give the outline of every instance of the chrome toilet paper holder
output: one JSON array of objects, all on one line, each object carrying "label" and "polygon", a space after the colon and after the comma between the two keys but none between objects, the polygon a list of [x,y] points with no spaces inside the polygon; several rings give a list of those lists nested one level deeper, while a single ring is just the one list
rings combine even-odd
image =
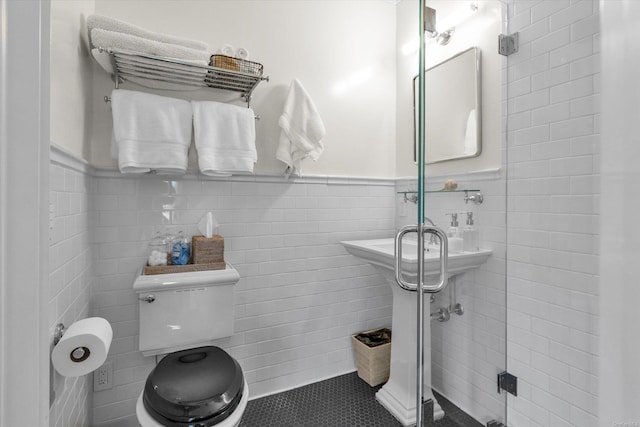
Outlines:
[{"label": "chrome toilet paper holder", "polygon": [[66,331],[66,328],[63,323],[58,323],[55,328],[54,334],[54,338],[53,342],[54,346],[57,345]]}]

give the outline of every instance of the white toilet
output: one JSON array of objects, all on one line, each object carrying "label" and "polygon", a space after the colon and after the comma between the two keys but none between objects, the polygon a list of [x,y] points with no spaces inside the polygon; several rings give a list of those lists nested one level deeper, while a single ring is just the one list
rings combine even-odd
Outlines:
[{"label": "white toilet", "polygon": [[248,386],[238,362],[223,350],[210,344],[213,340],[233,335],[234,307],[234,286],[239,279],[238,272],[228,263],[224,270],[219,270],[153,275],[138,275],[133,288],[140,300],[139,347],[144,356],[165,355],[149,375],[144,388],[137,401],[136,410],[138,421],[142,427],[237,427],[246,408],[249,394]]}]

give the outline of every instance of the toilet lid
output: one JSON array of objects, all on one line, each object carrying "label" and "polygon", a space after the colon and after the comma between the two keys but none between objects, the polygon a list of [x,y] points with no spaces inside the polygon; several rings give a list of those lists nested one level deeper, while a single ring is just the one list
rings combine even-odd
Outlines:
[{"label": "toilet lid", "polygon": [[241,369],[237,361],[221,349],[213,346],[208,346],[171,353],[162,359],[147,378],[143,399],[144,406],[152,417],[165,426],[178,427],[198,425],[203,427],[215,425],[230,415],[237,406],[242,396],[244,381]]}]

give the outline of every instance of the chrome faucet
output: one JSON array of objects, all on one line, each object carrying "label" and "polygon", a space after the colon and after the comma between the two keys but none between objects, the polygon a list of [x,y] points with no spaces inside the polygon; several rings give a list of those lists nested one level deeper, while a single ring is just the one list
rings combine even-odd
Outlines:
[{"label": "chrome faucet", "polygon": [[[437,238],[435,234],[430,234],[429,244],[431,245],[435,245],[439,243],[439,242],[436,241]],[[424,217],[424,221],[429,223],[431,226],[436,227],[438,227],[436,225],[429,217],[425,216]]]}]

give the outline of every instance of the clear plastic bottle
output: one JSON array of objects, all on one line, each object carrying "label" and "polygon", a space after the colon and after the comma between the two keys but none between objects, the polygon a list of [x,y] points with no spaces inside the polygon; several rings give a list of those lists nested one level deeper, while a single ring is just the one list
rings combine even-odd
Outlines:
[{"label": "clear plastic bottle", "polygon": [[184,235],[185,234],[181,231],[173,238],[171,246],[171,261],[173,265],[185,265],[189,263],[190,257],[190,244],[188,240]]},{"label": "clear plastic bottle", "polygon": [[458,217],[457,213],[450,213],[451,219],[451,223],[449,228],[447,232],[448,241],[449,253],[459,253],[463,252],[463,244],[462,231],[460,230],[457,217]]},{"label": "clear plastic bottle", "polygon": [[465,252],[477,252],[480,250],[479,245],[479,235],[477,230],[474,225],[473,212],[466,212],[467,218],[466,223],[463,229],[462,236],[463,234],[463,248]]}]

